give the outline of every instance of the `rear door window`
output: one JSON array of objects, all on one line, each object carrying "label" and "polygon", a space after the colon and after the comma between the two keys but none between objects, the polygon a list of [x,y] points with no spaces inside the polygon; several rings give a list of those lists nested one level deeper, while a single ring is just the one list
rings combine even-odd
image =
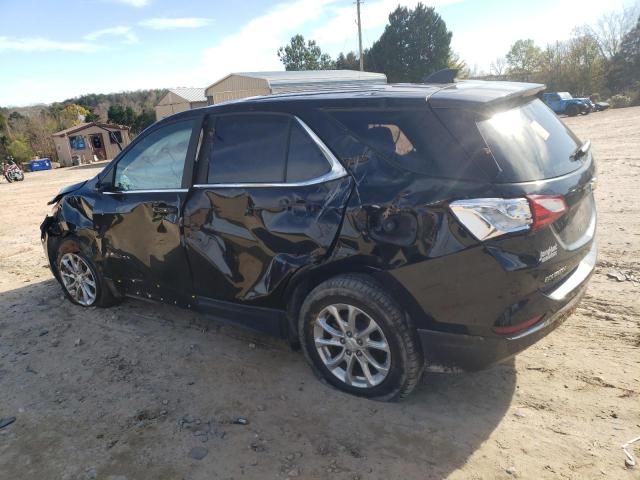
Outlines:
[{"label": "rear door window", "polygon": [[211,134],[213,144],[209,154],[208,183],[213,184],[236,183],[284,183],[285,175],[290,118],[284,115],[266,114],[231,114],[216,117]]},{"label": "rear door window", "polygon": [[523,105],[495,114],[491,117],[477,122],[478,128],[502,171],[496,179],[505,182],[520,182],[537,180],[561,176],[576,170],[581,166],[581,161],[571,160],[571,155],[580,146],[580,141],[542,101],[536,99]]},{"label": "rear door window", "polygon": [[203,146],[202,154],[208,165],[207,184],[226,184],[299,183],[315,179],[331,171],[331,165],[314,140],[297,119],[289,115],[277,114],[229,114],[210,118],[205,129],[206,141]]}]

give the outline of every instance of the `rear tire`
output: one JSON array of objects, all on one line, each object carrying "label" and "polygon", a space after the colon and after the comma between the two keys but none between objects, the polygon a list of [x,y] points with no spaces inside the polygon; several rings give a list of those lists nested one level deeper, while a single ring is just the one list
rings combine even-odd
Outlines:
[{"label": "rear tire", "polygon": [[305,357],[316,375],[338,389],[356,395],[383,401],[392,401],[408,396],[420,381],[424,367],[424,359],[420,343],[408,316],[404,313],[394,299],[374,280],[363,275],[343,275],[327,280],[312,290],[303,303],[299,316],[298,333]]},{"label": "rear tire", "polygon": [[88,254],[84,252],[80,242],[73,239],[65,239],[58,248],[55,264],[57,276],[65,295],[71,302],[84,307],[90,307],[94,306],[105,307],[113,305],[117,300],[111,293],[100,270]]},{"label": "rear tire", "polygon": [[8,183],[12,183],[13,180],[12,179],[10,175],[8,174],[4,174],[4,176]]}]

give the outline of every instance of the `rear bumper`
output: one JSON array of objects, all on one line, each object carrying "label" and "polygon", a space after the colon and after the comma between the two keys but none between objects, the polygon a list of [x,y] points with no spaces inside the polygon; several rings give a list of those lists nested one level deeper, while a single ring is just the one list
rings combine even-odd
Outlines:
[{"label": "rear bumper", "polygon": [[593,241],[590,251],[583,259],[572,275],[550,292],[540,295],[533,308],[542,307],[546,312],[539,322],[524,330],[507,336],[490,336],[470,335],[429,330],[418,329],[418,334],[428,364],[470,370],[478,370],[510,358],[540,340],[564,322],[573,312],[585,293],[588,281],[594,269],[597,256],[597,247]]},{"label": "rear bumper", "polygon": [[493,364],[506,360],[524,350],[551,332],[566,320],[573,312],[584,294],[587,285],[583,285],[577,295],[563,307],[555,313],[547,315],[545,320],[534,326],[529,330],[515,337],[486,337],[425,330],[417,330],[428,364],[462,369],[470,371],[483,369]]}]

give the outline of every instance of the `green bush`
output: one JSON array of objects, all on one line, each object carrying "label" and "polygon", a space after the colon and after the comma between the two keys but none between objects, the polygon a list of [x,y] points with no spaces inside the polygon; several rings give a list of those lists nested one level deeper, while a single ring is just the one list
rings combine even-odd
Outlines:
[{"label": "green bush", "polygon": [[608,99],[608,103],[610,104],[611,108],[624,108],[630,106],[631,102],[631,98],[627,95],[617,94]]},{"label": "green bush", "polygon": [[15,162],[19,164],[29,161],[33,157],[33,153],[30,146],[24,139],[20,138],[15,138],[7,147],[7,153],[12,156]]}]

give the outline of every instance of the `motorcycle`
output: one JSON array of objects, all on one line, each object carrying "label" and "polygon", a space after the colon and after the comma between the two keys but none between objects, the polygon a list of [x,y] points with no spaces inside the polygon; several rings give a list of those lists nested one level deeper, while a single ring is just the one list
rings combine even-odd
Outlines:
[{"label": "motorcycle", "polygon": [[24,180],[24,174],[22,170],[13,160],[14,159],[10,157],[8,158],[9,162],[7,163],[3,162],[0,166],[0,172],[5,178],[10,184],[14,181],[20,181]]}]

